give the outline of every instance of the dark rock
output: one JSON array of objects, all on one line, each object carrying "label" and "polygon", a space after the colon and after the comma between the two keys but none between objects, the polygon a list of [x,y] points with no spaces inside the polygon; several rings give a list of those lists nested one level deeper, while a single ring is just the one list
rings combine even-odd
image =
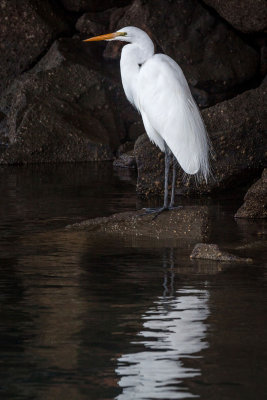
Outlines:
[{"label": "dark rock", "polygon": [[113,166],[123,168],[129,168],[136,169],[136,161],[133,149],[132,151],[122,154],[113,162]]},{"label": "dark rock", "polygon": [[[111,43],[113,44],[106,44],[105,49],[103,53],[104,58],[107,60],[119,60],[120,58],[121,50],[125,43],[119,41],[115,41]],[[108,31],[111,32],[118,30],[120,25],[120,22],[123,18],[125,14],[129,11],[129,7],[120,7],[122,8],[113,9],[110,16],[109,26]]]},{"label": "dark rock", "polygon": [[65,8],[70,11],[78,12],[85,11],[91,11],[95,12],[105,10],[109,8],[116,7],[121,7],[126,5],[129,4],[130,0],[100,0],[102,1],[96,0],[60,0],[60,1]]},{"label": "dark rock", "polygon": [[0,163],[17,163],[71,161],[108,160],[114,158],[114,153],[121,141],[125,139],[124,117],[131,123],[135,121],[130,119],[132,111],[122,91],[121,84],[113,73],[111,67],[107,68],[97,61],[92,48],[72,39],[62,39],[54,44],[44,58],[30,72],[26,73],[10,87],[0,102],[0,107],[2,118],[0,122],[0,141],[5,144],[5,148],[0,155]]},{"label": "dark rock", "polygon": [[121,144],[117,150],[116,155],[118,157],[119,157],[125,153],[127,153],[134,150],[134,142],[128,141],[124,142],[126,143]]},{"label": "dark rock", "polygon": [[[200,99],[199,103],[205,105],[209,100],[209,104],[217,100],[218,95],[220,101],[226,98],[227,94],[254,77],[257,73],[259,62],[258,53],[244,42],[235,32],[217,19],[196,0],[183,0],[172,2],[161,0],[148,0],[144,2],[140,0],[135,0],[126,10],[122,18],[115,18],[116,22],[111,24],[110,31],[116,30],[129,25],[134,25],[146,31],[152,38],[158,50],[162,51],[176,60],[183,70],[191,86],[201,90],[197,95]],[[120,54],[120,45],[116,43],[109,43],[104,55],[109,58],[118,58]],[[224,96],[220,97],[223,92]]]},{"label": "dark rock", "polygon": [[145,129],[142,121],[136,121],[138,122],[134,122],[129,128],[128,132],[128,136],[129,140],[133,141],[135,142],[138,138],[140,136],[144,133]]},{"label": "dark rock", "polygon": [[61,16],[55,10],[49,1],[34,0],[16,1],[12,1],[0,0],[0,49],[1,53],[0,64],[0,92],[4,90],[11,81],[23,71],[31,66],[38,58],[50,45],[57,36],[69,28]]},{"label": "dark rock", "polygon": [[[108,9],[101,12],[89,12],[84,14],[80,17],[76,23],[75,27],[79,32],[87,37],[100,35],[101,34],[108,33],[111,15],[114,11],[114,9]],[[98,45],[102,43],[100,41]],[[103,43],[105,45],[107,43]]]},{"label": "dark rock", "polygon": [[219,15],[231,24],[236,29],[245,33],[260,32],[267,32],[267,9],[266,0],[226,0],[203,0],[206,4],[212,7],[217,11]]},{"label": "dark rock", "polygon": [[80,33],[85,34],[89,37],[99,35],[105,32],[105,25],[102,24],[98,22],[93,21],[88,14],[84,14],[77,22],[75,27]]},{"label": "dark rock", "polygon": [[[202,114],[207,127],[216,156],[216,160],[212,160],[212,167],[214,178],[209,181],[208,185],[202,182],[196,185],[194,177],[189,176],[185,180],[183,171],[179,170],[177,181],[177,194],[189,194],[193,192],[202,193],[208,193],[214,190],[229,188],[237,182],[247,180],[250,175],[252,176],[259,167],[263,166],[266,159],[266,138],[267,106],[266,102],[267,82],[264,82],[259,88],[248,91],[230,100],[218,104],[203,111]],[[147,136],[143,135],[136,141],[135,150],[138,172],[137,190],[141,195],[149,196],[155,194],[162,194],[163,190],[164,164],[164,154],[154,145],[152,145]]]},{"label": "dark rock", "polygon": [[151,143],[147,135],[144,134],[138,138],[135,144],[135,148],[134,149],[138,172],[137,185],[137,192],[142,195],[146,197],[156,194],[163,194],[164,170],[164,155],[157,146]]},{"label": "dark rock", "polygon": [[267,218],[267,169],[265,168],[260,179],[250,187],[244,198],[244,204],[240,207],[235,215],[236,218]]},{"label": "dark rock", "polygon": [[206,259],[219,261],[230,262],[252,262],[252,258],[242,258],[224,251],[220,250],[217,244],[212,244],[198,243],[200,244],[196,244],[190,256],[191,259]]},{"label": "dark rock", "polygon": [[260,72],[262,77],[265,77],[267,74],[267,40],[265,44],[261,48],[261,59]]},{"label": "dark rock", "polygon": [[119,213],[106,217],[97,218],[67,226],[67,229],[78,230],[85,230],[95,234],[98,233],[117,234],[125,236],[137,236],[152,237],[160,239],[171,238],[179,239],[180,238],[192,240],[205,239],[209,233],[209,222],[208,211],[206,207],[197,207],[192,206],[161,213],[155,220],[153,215],[143,215],[144,210]]}]

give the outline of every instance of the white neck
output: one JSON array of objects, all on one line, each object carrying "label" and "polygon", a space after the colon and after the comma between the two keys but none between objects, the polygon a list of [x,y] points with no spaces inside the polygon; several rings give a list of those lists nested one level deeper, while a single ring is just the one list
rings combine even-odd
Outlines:
[{"label": "white neck", "polygon": [[142,37],[142,40],[138,40],[123,47],[121,55],[120,65],[122,82],[123,86],[126,96],[131,103],[138,109],[137,92],[137,82],[140,69],[140,66],[151,57],[153,56],[154,52],[154,47],[153,43],[149,37],[145,33],[145,37]]}]

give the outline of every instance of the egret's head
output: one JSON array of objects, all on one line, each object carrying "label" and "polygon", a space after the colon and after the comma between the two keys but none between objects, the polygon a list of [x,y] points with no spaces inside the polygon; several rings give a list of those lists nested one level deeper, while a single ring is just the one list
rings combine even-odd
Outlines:
[{"label": "egret's head", "polygon": [[129,27],[122,28],[115,32],[102,35],[93,37],[88,39],[85,39],[84,42],[95,41],[101,41],[103,40],[108,41],[112,41],[116,40],[119,41],[123,41],[131,43],[135,42],[141,39],[146,36],[147,38],[147,34],[145,32],[138,28],[129,26]]}]

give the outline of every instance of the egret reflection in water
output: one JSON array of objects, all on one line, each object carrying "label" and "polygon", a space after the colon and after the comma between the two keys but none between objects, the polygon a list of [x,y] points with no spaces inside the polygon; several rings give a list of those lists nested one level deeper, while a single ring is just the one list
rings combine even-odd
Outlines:
[{"label": "egret reflection in water", "polygon": [[207,341],[205,339],[207,326],[205,322],[209,314],[208,301],[209,296],[208,291],[189,288],[185,288],[176,291],[173,296],[163,296],[158,298],[153,305],[143,316],[143,330],[137,335],[145,339],[140,342],[144,347],[143,351],[122,355],[118,360],[118,365],[116,372],[120,378],[118,383],[123,392],[115,399],[119,400],[138,399],[178,399],[195,397],[184,385],[184,379],[199,376],[202,372],[197,368],[187,368],[182,361],[186,358],[197,358],[200,351],[208,347]]}]

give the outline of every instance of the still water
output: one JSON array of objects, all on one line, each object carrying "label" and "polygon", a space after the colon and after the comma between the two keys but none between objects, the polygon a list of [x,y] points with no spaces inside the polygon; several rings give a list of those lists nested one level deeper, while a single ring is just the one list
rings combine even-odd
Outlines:
[{"label": "still water", "polygon": [[93,237],[83,232],[64,231],[65,226],[85,219],[133,209],[146,205],[135,197],[135,176],[126,171],[114,171],[110,163],[0,167],[0,399],[71,400],[89,400],[174,399],[199,398],[204,400],[267,399],[267,271],[263,221],[235,221],[232,216],[242,201],[242,190],[234,201],[230,194],[214,199],[195,200],[208,205],[213,216],[211,241],[237,254],[254,258],[254,263],[233,265],[207,261],[189,261],[190,252],[195,243],[171,242],[164,243],[156,239],[128,240],[116,237]]}]

